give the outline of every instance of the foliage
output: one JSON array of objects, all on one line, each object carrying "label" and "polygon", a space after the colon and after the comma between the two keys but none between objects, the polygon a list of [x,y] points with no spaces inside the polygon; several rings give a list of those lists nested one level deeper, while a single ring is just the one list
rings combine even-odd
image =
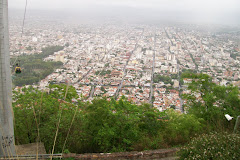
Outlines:
[{"label": "foliage", "polygon": [[[49,85],[50,92],[51,96],[57,98],[57,99],[61,99],[69,102],[72,102],[72,99],[79,97],[78,96],[76,91],[74,87],[72,86],[68,86],[64,84],[52,84],[54,85]],[[66,94],[66,99],[64,99],[65,97]],[[67,90],[67,94],[66,92]]]},{"label": "foliage", "polygon": [[103,70],[101,71],[96,71],[95,74],[97,75],[101,74],[99,75],[104,76],[107,74],[110,74],[111,72],[111,70]]},{"label": "foliage", "polygon": [[109,67],[110,66],[109,63],[107,63],[103,66],[105,67]]},{"label": "foliage", "polygon": [[171,78],[174,79],[178,79],[178,75],[176,74],[171,74]]},{"label": "foliage", "polygon": [[240,55],[237,53],[232,53],[231,52],[230,57],[236,60],[236,57]]},{"label": "foliage", "polygon": [[42,49],[42,54],[38,54],[38,58],[42,58],[49,57],[47,56],[54,54],[52,53],[57,52],[64,49],[64,46],[49,46]]},{"label": "foliage", "polygon": [[101,88],[101,92],[102,90],[105,94],[107,92],[103,86],[101,86],[100,90]]},{"label": "foliage", "polygon": [[186,94],[182,96],[188,101],[184,108],[189,112],[187,113],[193,114],[200,118],[203,118],[207,122],[209,130],[217,130],[221,131],[227,129],[232,130],[234,122],[228,122],[224,117],[225,113],[235,117],[240,114],[240,100],[238,96],[239,92],[238,88],[230,85],[228,86],[221,86],[217,85],[213,82],[211,77],[205,74],[193,74],[188,78],[191,78],[193,82],[188,85],[188,89],[192,92],[190,94]]},{"label": "foliage", "polygon": [[173,85],[172,78],[168,76],[164,76],[157,74],[154,75],[154,80],[153,78],[154,83],[159,83],[161,81],[165,83],[165,84],[169,84]]},{"label": "foliage", "polygon": [[[50,74],[55,70],[53,69],[60,67],[62,64],[62,62],[46,62],[42,59],[52,54],[57,51],[61,50],[64,48],[61,46],[48,46],[50,47],[43,48],[41,54],[26,55],[22,55],[18,57],[18,64],[19,62],[21,69],[22,67],[22,72],[21,74],[17,74],[13,82],[16,86],[30,85],[34,83],[36,83]],[[15,58],[14,60],[11,61],[15,61]]]},{"label": "foliage", "polygon": [[231,86],[220,86],[213,83],[210,76],[202,74],[191,74],[189,78],[193,80],[189,85],[190,94],[184,94],[186,101],[185,108],[188,114],[182,114],[171,109],[164,112],[160,112],[152,107],[148,104],[137,105],[129,101],[124,97],[117,101],[113,99],[109,101],[105,98],[101,98],[95,99],[91,102],[86,102],[78,101],[78,104],[73,104],[72,99],[79,99],[76,90],[71,86],[68,87],[68,92],[65,99],[64,99],[67,88],[64,84],[58,85],[54,84],[49,86],[49,92],[43,92],[33,88],[24,88],[20,91],[14,91],[13,106],[15,117],[15,136],[17,144],[22,144],[36,142],[38,135],[38,129],[39,127],[40,139],[44,144],[46,149],[49,154],[52,148],[59,119],[60,118],[59,132],[56,139],[55,153],[62,152],[62,148],[71,123],[75,114],[75,118],[69,132],[69,137],[65,148],[74,153],[97,152],[113,152],[139,150],[164,148],[183,144],[190,141],[190,137],[211,131],[233,130],[234,120],[229,122],[224,118],[224,114],[229,114],[233,116],[239,115],[239,93],[238,88]]},{"label": "foliage", "polygon": [[68,46],[70,45],[68,41],[65,45],[65,47],[70,47]]},{"label": "foliage", "polygon": [[80,152],[101,152],[128,151],[133,149],[132,146],[140,139],[142,134],[149,134],[153,135],[157,133],[160,128],[160,124],[157,120],[160,113],[155,110],[156,109],[151,109],[149,105],[145,105],[139,106],[133,104],[129,102],[124,98],[123,98],[118,101],[113,100],[109,102],[105,99],[96,99],[88,106],[83,108],[84,116],[82,127],[84,132],[81,136],[80,144],[85,144],[77,148],[83,150]]},{"label": "foliage", "polygon": [[75,90],[73,87],[69,87],[66,99],[64,100],[67,86],[62,84],[63,85],[50,85],[49,89],[49,93],[43,92],[33,88],[23,88],[22,91],[14,92],[14,101],[13,106],[15,117],[15,130],[16,144],[23,144],[36,142],[38,135],[38,129],[39,127],[40,139],[44,144],[46,149],[49,154],[52,148],[59,118],[60,118],[59,132],[57,138],[55,149],[55,152],[62,152],[62,148],[75,111],[77,111],[76,116],[70,131],[68,140],[65,148],[69,149],[70,152],[80,153],[89,152],[104,152],[127,151],[134,150],[138,148],[137,144],[141,141],[142,137],[152,137],[153,144],[148,146],[141,144],[147,149],[155,148],[160,145],[161,139],[160,131],[163,126],[163,122],[158,120],[162,113],[152,108],[147,103],[140,106],[135,105],[128,101],[123,96],[119,101],[111,100],[110,102],[105,99],[96,99],[91,102],[93,103],[84,103],[79,101],[79,108],[71,103],[71,99],[78,98]]},{"label": "foliage", "polygon": [[240,136],[236,134],[220,133],[211,133],[209,134],[205,134],[191,140],[191,142],[182,148],[179,153],[180,157],[180,159],[197,159],[210,160],[208,159],[217,160],[224,160],[228,159],[237,160],[240,158],[240,154],[239,150],[240,146]]},{"label": "foliage", "polygon": [[195,135],[195,134],[199,134],[204,126],[203,124],[204,120],[202,118],[198,118],[194,115],[190,114],[182,114],[173,110],[174,109],[170,109],[166,111],[166,115],[167,114],[169,120],[164,131],[165,132],[164,136],[165,135],[164,139],[166,140],[168,144],[172,145],[183,144],[189,141],[191,139],[189,138]]},{"label": "foliage", "polygon": [[32,51],[34,49],[30,46],[26,47],[26,50]]},{"label": "foliage", "polygon": [[[49,152],[52,148],[56,131],[57,122],[61,114],[61,120],[58,138],[57,140],[57,144],[63,144],[74,113],[76,106],[68,102],[72,102],[68,98],[64,101],[57,98],[62,96],[60,94],[56,95],[51,93],[42,92],[31,87],[29,88],[22,88],[22,93],[14,91],[14,95],[13,99],[14,101],[13,105],[15,121],[15,127],[14,125],[15,132],[15,136],[16,144],[24,144],[36,142],[38,135],[38,128],[40,135],[40,139],[45,145],[47,152]],[[73,95],[70,88],[69,94],[70,97],[79,98]],[[56,150],[60,152],[62,145],[57,145]],[[77,119],[82,115],[78,114],[75,119]],[[63,91],[65,94],[66,90]]]},{"label": "foliage", "polygon": [[192,74],[196,74],[196,71],[195,70],[187,69],[183,69],[181,73],[181,79],[185,78],[189,78],[187,77],[194,75]]},{"label": "foliage", "polygon": [[189,53],[192,60],[195,65],[196,69],[198,68],[198,65],[195,60],[192,54],[190,53]]}]

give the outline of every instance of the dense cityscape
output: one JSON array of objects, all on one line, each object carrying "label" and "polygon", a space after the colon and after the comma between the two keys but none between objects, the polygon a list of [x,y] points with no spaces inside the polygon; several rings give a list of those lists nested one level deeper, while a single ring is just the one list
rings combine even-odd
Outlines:
[{"label": "dense cityscape", "polygon": [[0,0],[0,136],[1,140],[0,159],[110,159],[143,159],[166,160],[201,159],[218,160],[225,159],[240,160],[240,155],[240,44],[240,1],[236,0],[103,0],[70,0],[66,1],[52,0],[31,1],[27,0]]},{"label": "dense cityscape", "polygon": [[43,48],[49,46],[64,46],[64,49],[53,54],[43,59],[45,61],[60,61],[64,64],[62,66],[33,86],[46,90],[50,83],[67,83],[75,87],[80,97],[86,101],[90,101],[95,97],[119,98],[124,95],[128,100],[137,104],[146,103],[151,103],[161,111],[170,108],[174,108],[178,110],[182,110],[182,106],[181,93],[188,93],[186,84],[191,82],[191,79],[181,79],[180,74],[186,70],[189,70],[200,73],[205,73],[213,77],[214,82],[221,85],[233,84],[240,87],[240,72],[239,67],[240,59],[239,52],[240,52],[239,32],[213,32],[204,30],[202,26],[194,25],[190,26],[184,25],[135,25],[131,24],[119,25],[114,24],[94,25],[87,25],[65,24],[57,22],[53,22],[41,23],[36,20],[26,25],[23,36],[21,38],[20,23],[10,23],[10,56],[15,57],[20,55],[41,54]]},{"label": "dense cityscape", "polygon": [[145,159],[164,160],[203,159],[216,160],[225,159],[240,160],[240,155],[240,20],[240,0],[134,0],[70,0],[66,1],[52,0],[31,1],[27,0],[0,0],[0,136],[1,140],[0,159],[110,159]]}]

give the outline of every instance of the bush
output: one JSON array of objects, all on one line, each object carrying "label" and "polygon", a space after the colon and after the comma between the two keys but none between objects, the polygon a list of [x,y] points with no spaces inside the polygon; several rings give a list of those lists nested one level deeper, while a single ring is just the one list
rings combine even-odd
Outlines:
[{"label": "bush", "polygon": [[224,117],[225,114],[229,114],[233,117],[237,117],[240,113],[240,108],[239,89],[231,85],[227,86],[222,86],[215,84],[210,76],[205,74],[188,74],[188,78],[192,79],[192,83],[188,83],[188,88],[191,92],[188,94],[182,94],[184,100],[186,100],[186,104],[184,105],[185,109],[188,113],[188,114],[192,114],[199,118],[203,118],[206,122],[207,125],[205,129],[207,132],[211,131],[215,131],[220,132],[233,130],[234,124],[235,119],[231,122],[228,122]]},{"label": "bush", "polygon": [[[23,88],[21,92],[14,91],[13,103],[13,107],[15,119],[15,140],[16,144],[24,144],[36,142],[39,138],[44,143],[47,152],[50,153],[52,149],[58,124],[60,118],[59,130],[56,141],[55,149],[55,153],[61,153],[69,130],[70,131],[67,142],[65,146],[68,150],[68,152],[76,153],[97,152],[111,152],[130,151],[143,148],[144,149],[155,149],[161,146],[162,138],[160,130],[163,128],[163,122],[158,120],[162,113],[152,107],[148,104],[136,105],[128,101],[123,97],[118,101],[113,100],[109,101],[105,98],[94,99],[91,103],[79,101],[78,107],[77,105],[71,103],[73,98],[77,99],[78,97],[75,90],[71,85],[69,88],[64,102],[63,100],[65,96],[67,86],[62,84],[60,85],[49,85],[49,93],[43,93],[39,90],[35,89],[31,87],[27,88]],[[75,114],[75,118],[71,127],[71,122]],[[39,130],[39,137],[38,136],[38,128]]]},{"label": "bush", "polygon": [[192,139],[191,142],[181,149],[179,153],[180,155],[180,159],[190,159],[219,160],[227,160],[229,159],[236,160],[240,159],[240,135],[235,134],[219,133],[211,133],[209,134],[205,134],[199,137],[195,138]]},{"label": "bush", "polygon": [[159,134],[155,135],[157,136],[142,135],[140,139],[132,146],[135,151],[140,151],[152,149],[166,148],[170,147],[164,142],[163,137],[163,135]]},{"label": "bush", "polygon": [[192,137],[196,134],[198,134],[202,131],[204,120],[195,116],[191,114],[182,114],[177,112],[172,109],[169,109],[166,113],[169,119],[164,130],[164,138],[165,142],[169,144],[170,146],[175,145],[183,144],[189,141],[190,141],[190,137]]},{"label": "bush", "polygon": [[[118,101],[113,100],[110,102],[105,99],[94,99],[91,104],[86,106],[82,108],[83,119],[82,128],[83,132],[75,137],[80,137],[81,144],[85,144],[77,147],[77,152],[111,152],[128,151],[135,150],[136,144],[142,137],[143,133],[144,134],[150,137],[159,133],[161,123],[157,120],[160,115],[160,112],[154,109],[151,109],[150,105],[144,105],[138,106],[129,102],[123,97]],[[145,149],[151,149],[153,145],[148,145]]]}]

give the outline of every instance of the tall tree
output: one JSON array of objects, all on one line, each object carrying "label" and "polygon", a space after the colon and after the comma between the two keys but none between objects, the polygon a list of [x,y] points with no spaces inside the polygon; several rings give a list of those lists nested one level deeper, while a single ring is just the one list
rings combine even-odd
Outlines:
[{"label": "tall tree", "polygon": [[205,74],[191,74],[187,77],[192,79],[192,83],[187,86],[190,91],[189,95],[188,93],[183,95],[186,101],[185,108],[188,112],[193,114],[199,117],[204,118],[212,129],[221,130],[225,130],[225,128],[232,129],[233,123],[229,124],[224,117],[225,114],[229,114],[234,117],[240,114],[240,105],[239,92],[238,88],[231,85],[227,86],[222,86],[218,85],[213,82],[211,77]]}]

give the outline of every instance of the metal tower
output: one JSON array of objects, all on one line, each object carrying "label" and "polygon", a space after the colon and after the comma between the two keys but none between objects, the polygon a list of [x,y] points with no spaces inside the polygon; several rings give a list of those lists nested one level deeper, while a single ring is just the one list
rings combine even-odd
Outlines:
[{"label": "metal tower", "polygon": [[13,121],[12,98],[12,83],[11,76],[10,63],[9,44],[9,40],[8,19],[8,0],[0,0],[0,157],[8,157],[15,156],[15,147]]}]

